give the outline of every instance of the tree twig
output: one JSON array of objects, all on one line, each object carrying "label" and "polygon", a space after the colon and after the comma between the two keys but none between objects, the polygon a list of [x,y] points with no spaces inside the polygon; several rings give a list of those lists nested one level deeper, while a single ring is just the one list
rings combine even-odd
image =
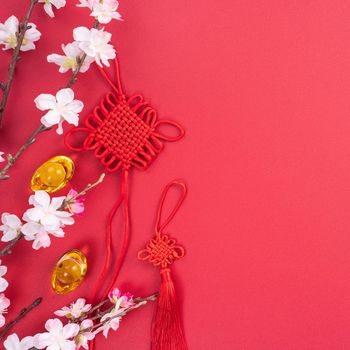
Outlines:
[{"label": "tree twig", "polygon": [[19,315],[12,321],[5,325],[4,329],[0,332],[0,341],[18,322],[34,309],[40,305],[42,301],[42,300],[41,296],[40,298],[37,298],[31,305],[26,308],[22,309]]},{"label": "tree twig", "polygon": [[0,175],[0,180],[5,180],[9,178],[7,174],[8,170],[15,164],[18,159],[27,148],[36,141],[36,137],[41,133],[50,129],[50,128],[43,126],[45,125],[40,125],[30,136],[17,152],[14,157],[8,153],[7,157],[8,161],[6,166],[1,170]]},{"label": "tree twig", "polygon": [[16,65],[19,59],[19,55],[20,51],[25,35],[26,31],[31,27],[28,25],[31,15],[35,5],[39,0],[31,0],[26,17],[23,23],[19,24],[19,30],[17,34],[17,45],[14,49],[11,61],[8,68],[8,78],[7,82],[1,85],[1,89],[3,92],[2,99],[0,103],[0,129],[2,125],[3,115],[7,102],[14,76]]},{"label": "tree twig", "polygon": [[97,181],[91,184],[88,184],[82,191],[78,193],[74,196],[70,198],[65,199],[63,203],[62,204],[61,209],[63,210],[72,202],[78,198],[83,196],[89,191],[100,184],[101,183],[102,183],[105,177],[105,173],[102,173]]},{"label": "tree twig", "polygon": [[9,242],[0,252],[0,257],[1,257],[12,254],[12,247],[25,236],[24,235],[23,233],[20,233],[17,237]]},{"label": "tree twig", "polygon": [[[30,145],[36,141],[36,136],[44,131],[52,129],[49,127],[45,127],[44,125],[40,125],[32,134],[21,147],[18,151],[15,156],[8,155],[8,162],[6,166],[2,170],[0,173],[0,180],[6,180],[10,177],[6,174],[12,166],[16,163],[18,159],[22,154]],[[73,71],[69,80],[65,87],[66,88],[70,88],[74,85],[77,80],[77,76],[87,56],[88,55],[84,54],[77,60],[77,66],[74,71]],[[96,20],[95,20],[92,28],[98,28],[100,23]],[[36,2],[39,0],[30,0]],[[1,128],[1,123],[0,125]],[[1,118],[0,121],[1,122]]]}]

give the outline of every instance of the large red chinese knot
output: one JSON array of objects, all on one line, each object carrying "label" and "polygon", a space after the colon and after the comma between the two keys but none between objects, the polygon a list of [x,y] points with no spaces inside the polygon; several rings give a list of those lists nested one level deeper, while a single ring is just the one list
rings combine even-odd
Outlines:
[{"label": "large red chinese knot", "polygon": [[[180,140],[184,134],[184,130],[177,122],[170,120],[158,120],[157,111],[148,104],[144,99],[142,95],[134,95],[130,97],[125,96],[121,86],[118,61],[116,59],[117,84],[114,84],[103,69],[99,67],[100,71],[112,88],[114,92],[109,92],[87,117],[84,122],[84,127],[73,128],[67,135],[65,141],[68,147],[72,150],[76,151],[89,150],[94,151],[94,155],[98,158],[108,171],[112,172],[116,171],[120,168],[127,170],[133,166],[139,169],[146,169],[161,151],[164,147],[163,141],[167,141],[171,142]],[[82,146],[71,145],[71,136],[77,133],[86,133]],[[176,129],[176,135],[172,136],[165,134],[160,130],[162,126],[169,126]]]},{"label": "large red chinese knot", "polygon": [[[120,78],[119,65],[115,59],[116,80],[114,84],[103,68],[97,67],[112,89],[84,120],[84,126],[74,128],[65,136],[65,142],[68,148],[73,151],[90,150],[97,157],[108,172],[115,172],[120,169],[122,173],[120,197],[110,213],[107,226],[106,251],[104,266],[94,289],[92,298],[94,302],[98,297],[105,298],[113,287],[118,276],[126,254],[129,240],[129,204],[128,175],[131,168],[146,169],[164,148],[164,141],[174,142],[180,140],[184,135],[184,130],[176,121],[162,119],[158,120],[157,111],[148,104],[141,95],[133,95],[129,97],[124,94]],[[113,268],[113,276],[107,287],[101,288],[106,282],[106,275],[111,270],[112,252],[112,222],[117,210],[123,206],[124,220],[124,233],[119,255]],[[170,128],[175,129],[175,135],[169,135],[165,133],[164,128]],[[84,137],[80,145],[77,145],[77,140],[81,140],[81,136],[74,141],[76,135],[84,133]]]}]

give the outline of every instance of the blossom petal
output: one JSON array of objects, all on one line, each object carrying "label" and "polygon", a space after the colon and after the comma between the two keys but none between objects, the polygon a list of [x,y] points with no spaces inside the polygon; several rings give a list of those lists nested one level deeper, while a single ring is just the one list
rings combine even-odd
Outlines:
[{"label": "blossom petal", "polygon": [[43,111],[46,110],[53,109],[56,105],[56,100],[54,96],[50,94],[40,94],[34,101],[38,109]]},{"label": "blossom petal", "polygon": [[73,90],[69,88],[65,88],[58,91],[56,95],[57,102],[60,104],[64,104],[65,105],[73,101],[74,99],[74,94]]},{"label": "blossom petal", "polygon": [[31,208],[26,211],[23,217],[24,220],[28,220],[32,222],[37,222],[41,220],[41,219],[44,215],[43,210],[38,207],[33,207],[35,208]]},{"label": "blossom petal", "polygon": [[67,339],[71,338],[77,335],[79,331],[79,325],[75,323],[72,323],[65,325],[63,329],[63,337]]},{"label": "blossom petal", "polygon": [[60,227],[60,220],[54,215],[45,215],[41,220],[41,224],[44,226],[47,231],[56,230],[58,230]]},{"label": "blossom petal", "polygon": [[49,194],[45,191],[41,190],[35,192],[34,197],[36,203],[41,206],[46,207],[50,205],[50,198]]},{"label": "blossom petal", "polygon": [[[18,235],[19,234],[17,230],[13,229],[11,230],[7,230],[6,233],[5,232],[1,238],[1,241],[4,242],[9,242],[16,238]],[[0,229],[1,231],[1,226]]]},{"label": "blossom petal", "polygon": [[57,111],[53,110],[50,110],[49,112],[44,115],[41,119],[42,124],[47,127],[51,127],[52,126],[60,123],[61,119],[60,115]]},{"label": "blossom petal", "polygon": [[25,236],[32,237],[36,234],[40,232],[41,228],[41,225],[38,223],[29,222],[29,223],[24,224],[22,228],[22,232]]},{"label": "blossom petal", "polygon": [[47,61],[50,63],[54,63],[58,65],[62,65],[63,64],[65,60],[65,56],[60,55],[56,54],[51,54],[47,56]]},{"label": "blossom petal", "polygon": [[90,31],[88,28],[81,26],[82,27],[78,27],[73,30],[73,34],[74,40],[79,41],[87,41],[90,39],[91,33],[90,35]]},{"label": "blossom petal", "polygon": [[35,334],[33,343],[35,348],[42,349],[46,348],[48,346],[53,343],[52,335],[49,333],[40,333],[36,335]]},{"label": "blossom petal", "polygon": [[62,197],[56,197],[52,198],[51,205],[49,206],[55,210],[59,209],[62,205],[63,201],[67,198],[64,196],[60,196]]},{"label": "blossom petal", "polygon": [[20,342],[18,337],[17,334],[10,334],[12,335],[8,336],[6,340],[5,340],[3,345],[4,345],[6,350],[13,350],[20,349]]},{"label": "blossom petal", "polygon": [[4,278],[0,278],[0,292],[4,292],[8,287],[9,284]]},{"label": "blossom petal", "polygon": [[33,341],[34,343],[34,338],[35,337],[29,336],[26,337],[21,340],[21,345],[23,348],[23,350],[26,350],[32,348],[34,346]]},{"label": "blossom petal", "polygon": [[34,241],[32,245],[33,249],[37,250],[41,248],[46,248],[50,246],[51,244],[50,236],[49,236],[47,232],[43,231],[42,231],[36,235]]},{"label": "blossom petal", "polygon": [[52,18],[55,17],[52,7],[51,3],[49,2],[44,4],[44,9],[47,14]]},{"label": "blossom petal", "polygon": [[9,32],[15,34],[17,31],[18,33],[19,25],[19,21],[16,16],[12,15],[5,21],[4,25],[8,28]]}]

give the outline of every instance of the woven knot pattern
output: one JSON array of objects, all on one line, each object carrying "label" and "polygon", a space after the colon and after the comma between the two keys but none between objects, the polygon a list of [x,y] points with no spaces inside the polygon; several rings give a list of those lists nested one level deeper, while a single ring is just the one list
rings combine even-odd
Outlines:
[{"label": "woven knot pattern", "polygon": [[103,145],[111,153],[122,161],[124,168],[129,168],[132,161],[145,144],[145,142],[153,132],[153,128],[148,125],[132,111],[126,103],[121,103],[109,114],[109,118],[106,118],[98,128],[95,133],[95,139]]},{"label": "woven knot pattern", "polygon": [[166,268],[176,260],[184,256],[184,251],[183,247],[179,246],[174,239],[170,239],[167,235],[160,235],[151,240],[146,247],[146,249],[140,251],[138,255],[139,259],[143,260],[147,260],[153,264],[153,265],[163,267],[161,268]]}]

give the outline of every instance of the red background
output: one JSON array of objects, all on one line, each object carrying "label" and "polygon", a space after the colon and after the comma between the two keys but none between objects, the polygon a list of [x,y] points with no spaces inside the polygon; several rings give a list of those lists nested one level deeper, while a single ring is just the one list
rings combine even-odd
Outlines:
[{"label": "red background", "polygon": [[[350,346],[349,324],[350,320],[349,278],[350,216],[350,116],[350,4],[344,0],[303,1],[257,0],[186,1],[128,0],[121,3],[120,10],[126,21],[108,25],[120,57],[125,90],[129,93],[141,93],[159,110],[160,116],[174,118],[186,126],[187,134],[183,141],[169,145],[147,172],[133,172],[131,180],[132,238],[129,251],[118,285],[138,295],[152,293],[159,286],[159,277],[154,267],[136,260],[137,252],[151,236],[158,199],[165,183],[182,176],[189,185],[189,197],[169,229],[187,249],[187,256],[175,264],[178,291],[181,297],[184,322],[189,345],[191,350],[214,349],[308,349],[344,349]],[[7,292],[12,301],[9,318],[39,295],[44,297],[43,305],[14,329],[22,336],[42,331],[44,323],[56,309],[80,296],[87,296],[101,269],[103,258],[103,242],[107,215],[118,195],[119,175],[109,175],[104,184],[88,194],[85,215],[72,227],[67,227],[65,239],[54,239],[49,249],[33,251],[27,242],[20,242],[13,255],[3,259],[9,270],[10,287]],[[59,51],[60,44],[71,41],[72,29],[80,25],[91,26],[88,10],[75,8],[75,1],[69,1],[68,6],[57,13],[56,19],[49,19],[38,6],[32,18],[43,34],[36,51],[23,54],[5,116],[5,127],[0,133],[0,150],[13,153],[37,125],[41,114],[34,106],[33,99],[41,92],[53,93],[68,81],[68,75],[59,75],[56,65],[46,64],[46,55]],[[27,207],[28,183],[35,168],[49,157],[66,152],[62,138],[52,131],[41,136],[11,171],[11,179],[1,184],[1,210],[21,215]],[[62,253],[73,247],[88,249],[89,275],[77,291],[66,296],[57,296],[50,290],[50,276],[53,265]],[[100,338],[98,349],[148,349],[152,306],[147,306],[125,318],[117,334],[111,334],[107,342]],[[109,89],[93,68],[88,73],[81,75],[74,89],[78,98],[85,102],[87,113]],[[72,186],[79,188],[96,179],[101,171],[99,163],[89,153],[73,156],[78,167]],[[0,22],[13,13],[23,17],[28,1],[1,0]],[[0,76],[5,78],[9,52],[0,54]]]}]

